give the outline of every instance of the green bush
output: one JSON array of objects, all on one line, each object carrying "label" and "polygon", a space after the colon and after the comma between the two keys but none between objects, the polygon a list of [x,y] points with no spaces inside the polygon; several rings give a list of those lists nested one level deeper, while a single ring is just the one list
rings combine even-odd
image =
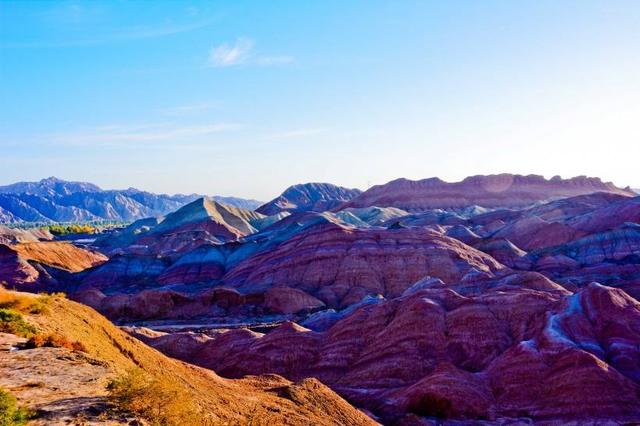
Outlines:
[{"label": "green bush", "polygon": [[148,375],[139,369],[133,369],[109,382],[107,386],[110,401],[118,411],[134,415],[147,420],[151,426],[178,426],[205,425],[209,423],[198,414],[198,409],[183,388],[165,378],[155,378]]},{"label": "green bush", "polygon": [[12,334],[23,337],[32,337],[37,331],[35,327],[25,321],[19,313],[10,309],[0,309],[0,332]]},{"label": "green bush", "polygon": [[32,416],[31,412],[26,408],[18,406],[16,398],[8,392],[0,388],[0,426],[16,426],[25,424]]},{"label": "green bush", "polygon": [[96,228],[90,225],[86,225],[75,224],[67,225],[55,224],[47,227],[50,233],[57,236],[63,236],[73,234],[95,233]]},{"label": "green bush", "polygon": [[9,309],[16,312],[32,314],[40,314],[48,312],[48,307],[52,301],[66,297],[65,293],[60,292],[52,293],[41,293],[36,297],[30,294],[24,294],[13,292],[11,292],[0,289],[0,309]]}]

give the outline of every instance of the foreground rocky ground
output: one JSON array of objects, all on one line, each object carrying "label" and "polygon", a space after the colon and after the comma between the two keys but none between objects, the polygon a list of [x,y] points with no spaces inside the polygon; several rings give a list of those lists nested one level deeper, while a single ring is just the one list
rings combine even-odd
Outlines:
[{"label": "foreground rocky ground", "polygon": [[89,424],[94,425],[128,424],[130,419],[110,415],[108,408],[106,383],[115,376],[115,372],[103,361],[88,356],[84,353],[63,348],[39,348],[18,350],[19,345],[24,344],[27,339],[0,332],[0,386],[17,397],[19,403],[27,406],[36,412],[37,416],[30,424],[43,425]]},{"label": "foreground rocky ground", "polygon": [[[175,410],[180,410],[169,424],[201,425],[216,424],[277,424],[300,425],[309,423],[323,425],[347,424],[362,425],[376,424],[369,417],[354,408],[324,385],[313,379],[301,381],[297,385],[277,375],[254,376],[239,380],[224,379],[210,371],[171,359],[152,349],[113,326],[109,321],[89,308],[58,297],[48,302],[45,312],[24,316],[41,333],[58,335],[69,341],[82,343],[82,351],[59,348],[45,348],[13,350],[20,340],[3,333],[0,357],[0,386],[5,387],[17,396],[21,402],[37,412],[34,422],[45,424],[90,421],[100,425],[129,420],[114,417],[105,402],[105,383],[115,375],[121,376],[132,370],[139,370],[151,379],[160,381],[177,397],[164,400],[162,406],[179,400]],[[3,301],[9,300],[12,294],[22,298],[33,296],[3,291]]]}]

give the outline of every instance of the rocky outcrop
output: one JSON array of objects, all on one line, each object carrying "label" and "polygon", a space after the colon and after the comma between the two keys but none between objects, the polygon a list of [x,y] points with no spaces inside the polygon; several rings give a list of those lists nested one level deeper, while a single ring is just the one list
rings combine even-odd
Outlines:
[{"label": "rocky outcrop", "polygon": [[522,269],[529,269],[531,265],[531,261],[526,258],[527,253],[506,239],[499,238],[483,241],[475,245],[476,248],[490,255],[495,259],[505,265],[513,268]]},{"label": "rocky outcrop", "polygon": [[308,312],[318,310],[326,306],[323,302],[298,289],[287,287],[275,287],[266,291],[264,297],[264,302],[265,306],[270,312],[282,314],[294,314],[302,312]]},{"label": "rocky outcrop", "polygon": [[77,247],[69,243],[63,242],[44,241],[36,242],[21,243],[9,246],[0,244],[0,283],[4,282],[6,286],[30,291],[55,290],[66,290],[59,286],[58,278],[69,278],[70,273],[79,272],[103,263],[108,259],[103,255],[99,253]]},{"label": "rocky outcrop", "polygon": [[629,223],[615,229],[590,235],[562,245],[542,249],[531,253],[532,258],[538,259],[538,266],[550,257],[571,259],[580,265],[594,265],[606,262],[615,263],[640,263],[640,224]]},{"label": "rocky outcrop", "polygon": [[280,196],[256,209],[256,211],[266,215],[273,215],[284,211],[295,212],[313,211],[320,212],[330,210],[355,197],[362,192],[357,189],[351,189],[338,186],[327,183],[307,183],[303,184],[294,185],[286,189]]},{"label": "rocky outcrop", "polygon": [[[189,345],[198,356],[189,361],[206,360],[206,366],[230,377],[270,372],[293,378],[313,376],[328,384],[354,403],[374,412],[386,423],[411,419],[413,415],[454,419],[480,419],[523,418],[551,422],[595,420],[636,421],[640,418],[640,365],[637,358],[637,346],[640,341],[640,304],[623,291],[593,284],[572,295],[554,283],[542,284],[545,278],[513,274],[495,282],[477,296],[464,296],[450,288],[422,288],[396,299],[363,305],[340,319],[326,331],[316,332],[288,323],[265,335],[238,330],[220,333],[204,339],[188,335]],[[180,334],[146,338],[150,345],[177,354],[184,338]]]},{"label": "rocky outcrop", "polygon": [[[19,350],[7,349],[5,335],[0,333],[0,384],[15,393],[22,404],[31,404],[33,409],[39,409],[36,424],[90,423],[95,424],[124,424],[123,419],[110,421],[113,411],[105,402],[107,380],[135,369],[161,384],[163,395],[176,395],[180,402],[174,406],[169,424],[192,426],[207,424],[248,424],[257,422],[261,424],[316,425],[375,425],[372,420],[315,379],[305,379],[295,384],[279,376],[273,375],[256,376],[235,380],[225,379],[210,371],[168,357],[126,334],[90,308],[62,298],[54,297],[49,300],[46,311],[29,315],[25,318],[45,335],[53,333],[70,342],[82,342],[82,351],[47,347]],[[152,393],[162,407],[152,413],[166,413],[164,407],[171,402]],[[80,407],[87,408],[87,415],[67,416]],[[2,294],[2,301],[10,300],[12,292]],[[17,295],[23,300],[33,296]],[[126,424],[131,424],[134,420],[126,419]],[[143,420],[135,423],[147,423]]]},{"label": "rocky outcrop", "polygon": [[11,228],[0,225],[0,244],[8,244],[8,245],[27,242],[35,242],[49,240],[53,240],[53,235],[47,230],[49,229],[37,228],[25,229]]},{"label": "rocky outcrop", "polygon": [[218,245],[204,244],[180,257],[166,269],[157,277],[157,282],[164,285],[179,284],[206,283],[211,283],[218,282],[223,276],[226,271],[226,261],[227,257],[224,249]]},{"label": "rocky outcrop", "polygon": [[80,288],[93,287],[100,289],[107,290],[112,293],[122,291],[127,287],[141,289],[145,288],[145,286],[154,286],[155,281],[160,274],[165,270],[168,265],[166,261],[156,256],[128,255],[118,255],[110,258],[108,262],[86,271],[79,276],[82,284]]},{"label": "rocky outcrop", "polygon": [[507,174],[478,176],[468,177],[461,182],[449,183],[436,178],[413,181],[405,179],[398,179],[383,185],[376,185],[343,205],[342,208],[355,207],[359,208],[372,206],[385,207],[394,207],[413,212],[436,208],[457,208],[475,205],[486,207],[523,207],[536,202],[599,192],[607,192],[631,197],[635,195],[632,191],[618,188],[611,183],[604,183],[599,178],[578,177],[564,180],[557,176],[549,180],[541,176],[533,175],[526,176]]},{"label": "rocky outcrop", "polygon": [[260,222],[265,219],[264,215],[248,210],[221,204],[208,198],[200,198],[159,220],[151,219],[136,222],[128,227],[105,238],[97,241],[97,244],[114,253],[157,254],[165,256],[189,251],[206,244],[221,244],[231,241],[235,241],[244,236],[257,232],[251,223],[255,221]]},{"label": "rocky outcrop", "polygon": [[[360,221],[367,225],[376,226],[381,226],[395,219],[401,218],[408,215],[409,213],[403,210],[391,207],[373,207],[361,208],[350,208],[342,210],[336,213],[338,217],[348,223],[352,223],[353,222],[349,219],[354,216]],[[358,225],[361,223],[356,221],[354,224]]]},{"label": "rocky outcrop", "polygon": [[[503,238],[508,239],[525,250],[538,249],[557,245],[569,242],[593,233],[609,230],[628,222],[640,221],[640,198],[631,198],[620,195],[608,193],[598,193],[589,195],[574,197],[556,201],[520,211],[503,214],[501,218],[502,223],[487,232],[495,238]],[[482,215],[471,218],[470,222],[481,225],[485,228],[490,221],[488,219],[500,213],[496,212],[492,214]]]},{"label": "rocky outcrop", "polygon": [[22,288],[25,286],[36,284],[43,278],[48,280],[50,277],[43,269],[29,263],[27,259],[20,255],[17,251],[6,245],[0,244],[0,283],[9,288]]},{"label": "rocky outcrop", "polygon": [[[640,343],[640,199],[592,178],[567,180],[503,175],[469,178],[455,185],[436,181],[397,184],[408,203],[455,201],[465,206],[422,209],[409,213],[394,207],[349,207],[333,212],[286,212],[273,217],[200,199],[164,218],[141,221],[98,242],[111,260],[68,276],[71,296],[119,321],[140,321],[177,330],[187,322],[197,329],[213,327],[205,333],[158,333],[130,329],[134,335],[167,354],[235,378],[258,374],[281,374],[295,381],[316,377],[356,405],[370,411],[387,424],[421,424],[440,420],[563,423],[634,422],[640,420],[640,367],[637,354]],[[63,263],[65,258],[43,252],[7,248],[0,252],[0,271],[7,271],[26,283],[55,282],[57,269],[38,262]],[[575,194],[586,194],[542,203],[536,201]],[[466,206],[481,200],[492,207]]]},{"label": "rocky outcrop", "polygon": [[60,242],[48,241],[46,242],[31,242],[18,244],[11,246],[14,250],[27,259],[52,267],[70,272],[79,272],[96,266],[102,264],[108,260],[106,256],[98,252],[78,247],[68,242]]},{"label": "rocky outcrop", "polygon": [[317,298],[330,307],[345,307],[361,300],[364,296],[379,294],[392,297],[399,296],[406,288],[419,279],[427,275],[439,278],[448,283],[453,283],[475,274],[490,274],[504,267],[487,255],[451,238],[423,229],[354,229],[331,223],[314,227],[307,232],[295,235],[272,250],[259,253],[242,261],[223,277],[225,284],[239,289],[243,292],[263,291],[275,285],[296,288]]}]

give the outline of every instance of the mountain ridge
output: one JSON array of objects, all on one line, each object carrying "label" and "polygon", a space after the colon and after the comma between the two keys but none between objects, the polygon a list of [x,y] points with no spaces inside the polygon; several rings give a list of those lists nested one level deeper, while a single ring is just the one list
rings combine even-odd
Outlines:
[{"label": "mountain ridge", "polygon": [[260,213],[267,215],[272,215],[286,211],[290,212],[311,211],[319,212],[333,209],[345,202],[350,200],[362,192],[358,189],[352,189],[328,183],[312,182],[290,186],[279,196],[256,209]]},{"label": "mountain ridge", "polygon": [[483,207],[520,207],[538,202],[598,192],[606,192],[629,196],[637,195],[629,188],[619,188],[610,182],[604,182],[599,178],[581,176],[565,179],[557,176],[547,179],[539,175],[523,175],[504,173],[502,174],[470,176],[458,182],[446,182],[436,177],[416,181],[402,178],[372,187],[358,196],[340,206],[339,210],[352,207],[359,208],[375,206],[380,207],[394,207],[409,211],[418,211],[435,208],[458,208],[476,205]]},{"label": "mountain ridge", "polygon": [[[21,182],[0,186],[0,223],[11,224],[27,223],[111,221],[128,222],[152,216],[163,216],[203,196],[198,194],[157,194],[133,188],[122,190],[104,190],[93,183],[68,181],[54,177],[50,177],[36,182]],[[211,199],[230,205],[253,210],[261,204],[259,201],[234,197],[215,196]]]}]

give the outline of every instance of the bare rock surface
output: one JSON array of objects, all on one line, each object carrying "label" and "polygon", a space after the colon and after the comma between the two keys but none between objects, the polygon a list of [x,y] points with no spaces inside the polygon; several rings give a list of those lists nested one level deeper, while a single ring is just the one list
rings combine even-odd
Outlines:
[{"label": "bare rock surface", "polygon": [[37,419],[29,423],[36,425],[55,425],[78,424],[105,425],[128,424],[129,420],[116,418],[108,413],[105,387],[108,380],[116,375],[114,371],[103,362],[80,352],[59,348],[43,348],[16,350],[17,346],[26,340],[11,335],[0,333],[0,387],[9,391],[17,398],[20,404],[26,405],[37,412]]},{"label": "bare rock surface", "polygon": [[[573,295],[555,284],[543,284],[543,277],[513,275],[502,279],[489,290],[475,296],[465,296],[451,288],[423,288],[400,298],[362,306],[339,320],[326,331],[318,332],[288,323],[265,335],[230,330],[201,341],[191,338],[196,356],[189,361],[212,368],[224,376],[239,377],[247,374],[276,373],[292,378],[315,377],[328,384],[352,402],[373,412],[386,422],[407,421],[413,415],[463,420],[484,419],[495,421],[521,418],[553,422],[609,420],[620,422],[638,421],[640,417],[640,365],[637,358],[640,327],[640,303],[621,290],[593,283]],[[146,338],[153,347],[180,348],[181,334]]]},{"label": "bare rock surface", "polygon": [[267,215],[272,215],[286,211],[292,212],[313,211],[320,212],[332,209],[360,194],[361,190],[345,188],[327,183],[308,183],[302,184],[294,185],[286,189],[280,196],[256,209],[257,212]]},{"label": "bare rock surface", "polygon": [[476,176],[467,177],[461,182],[449,183],[436,178],[413,181],[405,179],[398,179],[383,185],[376,185],[343,205],[342,207],[394,207],[413,212],[433,208],[447,208],[477,205],[485,207],[513,207],[530,205],[534,202],[600,192],[608,192],[631,197],[635,195],[631,190],[621,189],[610,183],[604,183],[599,178],[577,177],[565,180],[557,176],[549,180],[541,176],[533,175],[526,176],[507,174]]},{"label": "bare rock surface", "polygon": [[258,254],[243,261],[223,277],[225,284],[236,287],[245,292],[269,288],[276,283],[280,286],[294,287],[316,297],[330,307],[344,307],[357,302],[367,295],[380,294],[393,297],[401,295],[406,288],[419,279],[427,275],[440,278],[447,283],[460,280],[468,274],[479,273],[490,274],[505,267],[489,256],[454,239],[423,229],[370,230],[350,229],[332,223],[295,236],[279,245],[276,249]]}]

